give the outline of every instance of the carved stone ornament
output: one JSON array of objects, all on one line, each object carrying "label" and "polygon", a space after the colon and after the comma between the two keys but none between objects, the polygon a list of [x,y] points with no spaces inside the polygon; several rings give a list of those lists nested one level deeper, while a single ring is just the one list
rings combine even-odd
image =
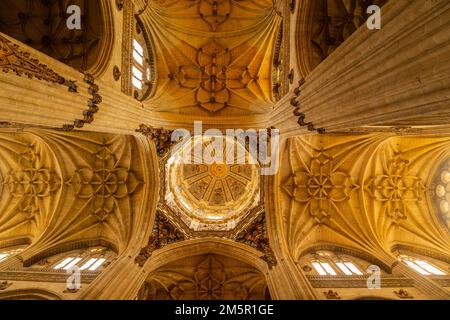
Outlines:
[{"label": "carved stone ornament", "polygon": [[3,72],[7,73],[11,71],[15,73],[19,76],[25,75],[31,79],[36,78],[36,79],[67,86],[71,92],[76,92],[76,86],[74,81],[69,81],[52,70],[44,64],[40,63],[38,59],[32,58],[30,53],[21,50],[19,46],[13,43],[0,34],[0,67]]},{"label": "carved stone ornament", "polygon": [[400,291],[394,291],[394,292],[399,298],[404,299],[413,299],[414,297],[409,294],[406,290],[402,289],[398,290]]},{"label": "carved stone ornament", "polygon": [[114,66],[113,71],[113,76],[115,81],[119,81],[121,77],[121,72],[118,66]]},{"label": "carved stone ornament", "polygon": [[301,110],[301,104],[298,98],[301,96],[301,86],[305,83],[304,79],[300,79],[298,87],[294,90],[294,95],[291,100],[291,104],[294,108],[294,112],[293,112],[296,117],[298,117],[298,124],[302,127],[307,127],[308,131],[316,131],[320,134],[324,134],[326,132],[325,128],[316,128],[314,124],[311,122],[307,122],[306,119],[306,115]]},{"label": "carved stone ornament", "polygon": [[160,249],[165,246],[174,243],[185,240],[185,236],[175,228],[169,220],[163,216],[163,214],[158,211],[155,220],[154,227],[147,246],[141,249],[139,255],[135,258],[135,262],[141,267],[143,267],[146,261],[150,258],[154,251]]},{"label": "carved stone ornament", "polygon": [[71,294],[79,292],[80,289],[74,288],[75,289],[67,288],[62,292],[65,293],[73,293]]},{"label": "carved stone ornament", "polygon": [[0,283],[0,291],[6,290],[8,288],[13,284],[7,281],[3,281],[1,282]]},{"label": "carved stone ornament", "polygon": [[124,0],[116,0],[115,3],[116,1],[116,6],[119,11],[121,11],[123,9],[124,5]]},{"label": "carved stone ornament", "polygon": [[311,272],[312,270],[312,269],[309,265],[305,265],[301,268],[306,272]]},{"label": "carved stone ornament", "polygon": [[86,123],[92,123],[94,120],[94,116],[99,110],[98,105],[102,102],[102,98],[99,94],[99,85],[95,84],[95,80],[93,76],[89,74],[85,74],[84,81],[85,83],[89,84],[88,92],[92,97],[87,102],[88,109],[84,110],[82,114],[83,114],[83,119],[77,119],[71,124],[67,124],[63,125],[63,131],[71,131],[77,128],[83,128]]},{"label": "carved stone ornament", "polygon": [[296,0],[290,0],[289,8],[290,8],[291,13],[294,13],[295,12],[296,4]]},{"label": "carved stone ornament", "polygon": [[263,259],[262,260],[266,262],[270,269],[277,265],[277,261],[273,251],[270,246],[268,237],[267,232],[267,228],[265,216],[265,213],[262,213],[259,218],[254,221],[249,227],[237,235],[236,241],[246,244],[265,254],[259,258]]},{"label": "carved stone ornament", "polygon": [[323,293],[327,299],[332,300],[340,300],[341,298],[338,293],[338,292],[332,290],[328,290],[330,291],[324,292]]},{"label": "carved stone ornament", "polygon": [[173,131],[161,128],[156,128],[142,124],[141,124],[139,128],[135,131],[141,133],[149,138],[154,142],[159,156],[162,157],[168,152],[174,143],[171,139],[172,132]]}]

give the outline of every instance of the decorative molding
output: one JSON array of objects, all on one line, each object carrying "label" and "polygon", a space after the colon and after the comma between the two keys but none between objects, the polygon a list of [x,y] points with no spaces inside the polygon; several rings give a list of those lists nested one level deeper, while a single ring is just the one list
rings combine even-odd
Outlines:
[{"label": "decorative molding", "polygon": [[[67,282],[68,275],[66,270],[41,269],[35,268],[20,268],[18,269],[11,269],[0,271],[0,278],[5,280],[14,281],[40,282],[63,283]],[[88,284],[92,282],[102,272],[96,271],[90,271],[82,270],[80,280],[82,281],[80,282]]]},{"label": "decorative molding", "polygon": [[450,288],[450,277],[448,276],[443,276],[445,277],[438,276],[440,277],[432,277],[431,279],[441,287]]},{"label": "decorative molding", "polygon": [[284,23],[281,23],[279,29],[276,40],[275,45],[274,55],[272,63],[272,76],[273,86],[272,90],[274,101],[279,101],[286,93],[286,83],[285,79],[287,70],[285,58],[286,42],[284,38]]},{"label": "decorative molding", "polygon": [[19,45],[13,43],[2,35],[0,33],[0,67],[4,73],[11,71],[15,73],[19,76],[25,75],[31,79],[36,78],[36,79],[66,86],[70,92],[77,92],[77,86],[75,85],[75,81],[67,80],[44,64],[40,63],[38,59],[31,58],[31,54],[20,49]]},{"label": "decorative molding", "polygon": [[167,245],[186,240],[185,236],[175,228],[172,224],[161,212],[157,211],[155,221],[153,227],[152,233],[149,239],[147,246],[141,249],[139,255],[135,258],[135,262],[141,267],[143,267],[146,261],[150,258],[154,251],[162,248]]},{"label": "decorative molding", "polygon": [[301,110],[301,103],[299,99],[301,95],[301,87],[305,82],[306,81],[302,78],[299,82],[298,86],[294,91],[294,95],[291,100],[291,104],[294,108],[293,114],[294,112],[295,117],[298,117],[298,121],[297,123],[302,127],[307,127],[308,131],[316,131],[320,134],[324,134],[327,130],[324,128],[316,128],[314,124],[311,122],[306,122],[306,116]]},{"label": "decorative molding", "polygon": [[[358,275],[350,276],[335,276],[305,275],[311,284],[315,288],[367,288],[367,280],[370,275],[356,276]],[[381,274],[381,282],[382,288],[414,287],[414,280],[403,277],[405,276],[393,274],[395,275]]]},{"label": "decorative molding", "polygon": [[142,123],[139,128],[135,131],[144,135],[152,140],[155,144],[157,152],[160,157],[164,157],[168,153],[170,149],[174,144],[171,138],[173,131],[161,128],[155,128],[151,126],[148,126]]},{"label": "decorative molding", "polygon": [[89,74],[85,74],[84,81],[89,85],[88,92],[92,97],[87,102],[88,109],[83,111],[83,119],[77,119],[71,124],[67,124],[63,125],[63,131],[71,131],[77,128],[83,128],[85,124],[94,122],[94,116],[99,110],[98,104],[102,103],[102,97],[98,94],[99,90],[99,85],[95,84],[95,80],[93,76]]},{"label": "decorative molding", "polygon": [[121,67],[122,73],[122,79],[121,83],[122,87],[122,92],[129,96],[133,95],[132,94],[132,80],[131,69],[133,64],[132,61],[132,45],[135,27],[134,26],[134,3],[130,0],[122,0],[123,14],[123,23],[122,28],[123,32],[122,39],[122,63]]},{"label": "decorative molding", "polygon": [[[346,133],[363,133],[361,134],[368,133],[374,133],[378,132],[387,133],[393,133],[400,136],[409,135],[419,135],[423,133],[423,129],[421,128],[417,128],[409,126],[366,126],[368,127],[364,127],[352,128],[347,131],[343,132]],[[339,134],[339,131],[335,132]]]}]

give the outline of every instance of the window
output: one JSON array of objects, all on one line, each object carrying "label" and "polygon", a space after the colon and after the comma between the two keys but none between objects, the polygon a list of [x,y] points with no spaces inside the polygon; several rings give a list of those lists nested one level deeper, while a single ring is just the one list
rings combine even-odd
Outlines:
[{"label": "window", "polygon": [[80,257],[68,257],[70,258],[66,258],[52,268],[55,270],[61,270],[59,269],[67,270],[75,266],[80,268],[80,270],[84,270],[95,271],[100,267],[103,265],[106,260],[105,258],[90,258],[87,260]]},{"label": "window", "polygon": [[132,65],[130,66],[131,78],[131,83],[134,90],[134,97],[141,102],[150,96],[153,88],[153,84],[155,80],[155,70],[153,60],[153,53],[150,38],[146,32],[143,24],[137,16],[136,21],[136,27],[132,43]]},{"label": "window", "polygon": [[136,39],[134,39],[133,44],[133,52],[134,64],[132,67],[132,82],[134,87],[139,90],[142,90],[144,83],[143,73],[144,59],[144,51],[142,47]]},{"label": "window", "polygon": [[423,275],[427,276],[431,275],[435,275],[439,276],[446,275],[443,271],[425,261],[420,259],[416,259],[405,255],[400,255],[400,259],[411,268],[417,272]]},{"label": "window", "polygon": [[96,247],[86,250],[76,250],[55,256],[51,258],[47,259],[36,265],[42,268],[50,268],[54,270],[68,270],[73,267],[78,267],[82,271],[98,271],[107,267],[115,255],[109,250],[103,247]]},{"label": "window", "polygon": [[0,262],[1,262],[7,259],[8,257],[13,256],[23,251],[25,249],[23,248],[14,248],[16,249],[11,249],[3,251],[0,251]]},{"label": "window", "polygon": [[349,276],[358,275],[363,275],[359,268],[352,262],[349,259],[337,256],[332,253],[328,252],[318,252],[312,255],[311,262],[312,265],[317,274],[325,276],[326,275],[336,276],[339,275],[345,275]]}]

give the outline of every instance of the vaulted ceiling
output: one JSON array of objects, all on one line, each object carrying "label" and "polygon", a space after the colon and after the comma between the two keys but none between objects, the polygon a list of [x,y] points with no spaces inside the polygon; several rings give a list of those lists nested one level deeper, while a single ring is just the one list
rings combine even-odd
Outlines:
[{"label": "vaulted ceiling", "polygon": [[156,54],[157,86],[155,93],[149,104],[154,111],[203,116],[263,114],[269,112],[273,106],[272,83],[272,63],[276,45],[276,39],[280,26],[281,18],[272,0],[195,0],[160,0],[151,2],[142,17],[150,32]]}]

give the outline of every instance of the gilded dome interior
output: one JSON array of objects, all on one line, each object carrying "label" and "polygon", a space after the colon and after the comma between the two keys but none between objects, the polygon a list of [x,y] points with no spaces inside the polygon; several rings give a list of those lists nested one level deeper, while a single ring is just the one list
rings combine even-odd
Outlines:
[{"label": "gilded dome interior", "polygon": [[[193,151],[201,145],[206,155],[209,152],[216,138],[212,137],[204,137],[202,138],[193,138],[173,154],[168,161],[166,170],[167,174],[167,188],[166,201],[187,225],[194,231],[228,231],[234,228],[259,201],[259,166],[255,161],[251,161],[251,155],[235,139],[225,138],[227,143],[223,143],[223,154],[217,156],[216,160],[221,158],[224,160],[207,163],[195,163],[199,156],[195,156]],[[186,154],[193,155],[193,164],[183,160]],[[228,142],[236,146],[236,151],[225,149]],[[243,153],[238,157],[238,149]],[[230,158],[234,161],[225,161]]]}]

